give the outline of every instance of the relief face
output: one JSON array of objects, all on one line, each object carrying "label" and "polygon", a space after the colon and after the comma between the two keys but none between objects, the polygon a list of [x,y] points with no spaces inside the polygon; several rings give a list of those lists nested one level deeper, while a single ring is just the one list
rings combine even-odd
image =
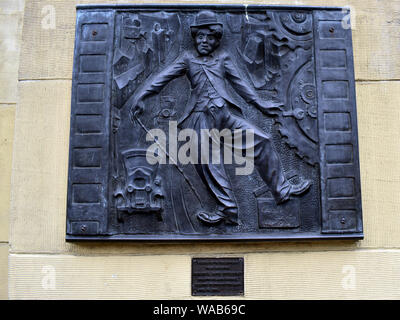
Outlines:
[{"label": "relief face", "polygon": [[79,6],[77,12],[77,27],[73,78],[67,225],[67,240],[217,240],[315,238],[362,238],[361,208],[351,31],[340,24],[347,12],[337,9],[248,7],[246,12],[240,6],[169,6],[113,6],[107,7]]}]

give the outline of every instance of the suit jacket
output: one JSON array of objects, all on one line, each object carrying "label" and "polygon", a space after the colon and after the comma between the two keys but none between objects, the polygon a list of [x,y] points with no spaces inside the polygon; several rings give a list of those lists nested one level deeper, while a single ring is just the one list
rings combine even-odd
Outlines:
[{"label": "suit jacket", "polygon": [[232,106],[241,112],[241,107],[232,99],[226,86],[226,79],[236,91],[246,102],[251,103],[257,99],[257,96],[253,90],[240,76],[228,53],[224,52],[218,53],[215,52],[208,56],[201,56],[193,52],[184,52],[174,63],[158,74],[152,77],[147,81],[138,95],[134,94],[140,98],[154,94],[159,93],[165,85],[175,78],[186,75],[190,82],[191,88],[191,94],[183,114],[178,121],[179,124],[186,120],[193,110],[199,97],[205,82],[208,79],[218,94]]}]

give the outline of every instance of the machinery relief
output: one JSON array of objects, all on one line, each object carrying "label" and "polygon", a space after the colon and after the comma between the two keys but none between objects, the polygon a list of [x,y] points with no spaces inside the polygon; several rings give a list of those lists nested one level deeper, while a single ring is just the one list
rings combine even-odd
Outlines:
[{"label": "machinery relief", "polygon": [[362,225],[354,78],[350,29],[341,24],[345,11],[340,8],[243,6],[115,5],[106,6],[82,5],[77,7],[77,22],[72,97],[67,226],[67,240],[209,240],[351,238],[362,238]]}]

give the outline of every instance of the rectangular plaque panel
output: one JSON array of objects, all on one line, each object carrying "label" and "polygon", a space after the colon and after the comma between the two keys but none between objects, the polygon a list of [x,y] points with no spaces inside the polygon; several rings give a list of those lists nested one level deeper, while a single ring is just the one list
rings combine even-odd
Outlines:
[{"label": "rectangular plaque panel", "polygon": [[237,296],[244,295],[244,258],[192,258],[192,296]]},{"label": "rectangular plaque panel", "polygon": [[341,8],[239,5],[77,5],[77,13],[72,90],[66,240],[209,241],[279,240],[363,238],[354,72],[349,12]]}]

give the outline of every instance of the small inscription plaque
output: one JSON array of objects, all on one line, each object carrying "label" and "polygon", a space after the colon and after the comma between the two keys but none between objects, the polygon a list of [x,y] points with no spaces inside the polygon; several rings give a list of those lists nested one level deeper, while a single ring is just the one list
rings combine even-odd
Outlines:
[{"label": "small inscription plaque", "polygon": [[237,296],[244,295],[244,258],[192,258],[192,296]]}]

